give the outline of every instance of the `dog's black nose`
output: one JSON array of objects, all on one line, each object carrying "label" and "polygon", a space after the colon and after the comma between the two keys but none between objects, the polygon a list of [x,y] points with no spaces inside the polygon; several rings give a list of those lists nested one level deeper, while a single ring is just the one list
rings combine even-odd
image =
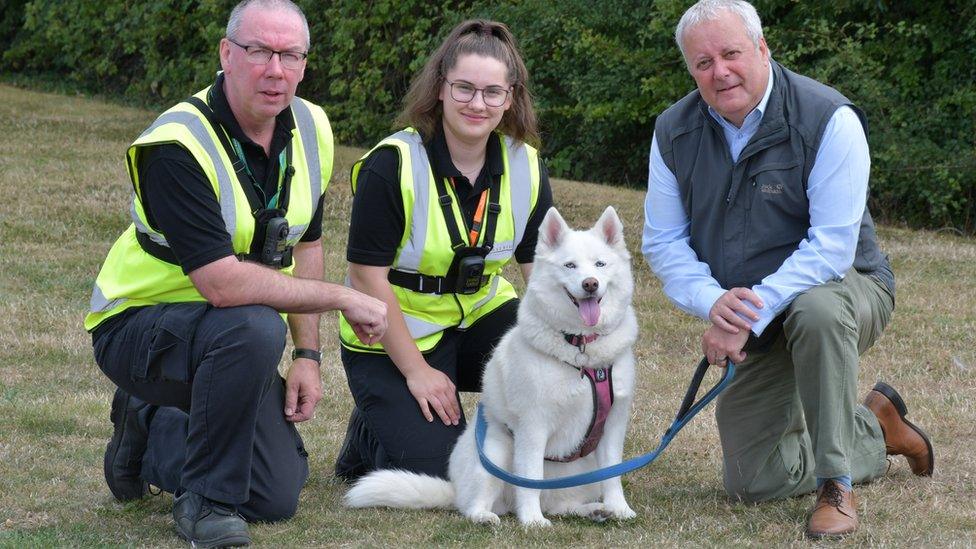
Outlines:
[{"label": "dog's black nose", "polygon": [[596,292],[599,287],[599,282],[595,277],[590,277],[583,280],[582,285],[583,289],[587,292],[590,293]]}]

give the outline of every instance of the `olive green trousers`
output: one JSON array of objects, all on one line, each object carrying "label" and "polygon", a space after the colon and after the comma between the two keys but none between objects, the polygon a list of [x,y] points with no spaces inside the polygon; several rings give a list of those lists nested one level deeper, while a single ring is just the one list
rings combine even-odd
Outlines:
[{"label": "olive green trousers", "polygon": [[816,490],[816,477],[827,478],[850,475],[854,483],[870,481],[886,472],[887,464],[883,433],[874,414],[858,403],[857,384],[860,354],[870,347],[888,324],[895,302],[887,287],[876,279],[851,270],[842,281],[831,281],[799,295],[787,310],[782,332],[767,351],[751,353],[737,368],[735,379],[717,399],[716,415],[723,452],[724,486],[730,496],[752,502],[789,497]]}]

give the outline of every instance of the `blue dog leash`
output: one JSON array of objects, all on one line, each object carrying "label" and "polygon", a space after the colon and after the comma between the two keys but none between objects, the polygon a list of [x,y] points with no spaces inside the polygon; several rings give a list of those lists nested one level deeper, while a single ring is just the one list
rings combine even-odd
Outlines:
[{"label": "blue dog leash", "polygon": [[663,451],[679,431],[729,384],[733,378],[736,366],[729,360],[722,379],[699,400],[695,401],[702,382],[709,365],[705,358],[699,364],[677,414],[671,425],[666,431],[657,449],[647,454],[633,458],[618,464],[586,473],[550,479],[533,479],[514,475],[494,464],[484,452],[484,440],[488,429],[481,403],[478,404],[475,431],[476,443],[481,463],[488,472],[510,484],[533,489],[554,489],[565,488],[598,482],[624,474],[643,467],[654,461]]}]

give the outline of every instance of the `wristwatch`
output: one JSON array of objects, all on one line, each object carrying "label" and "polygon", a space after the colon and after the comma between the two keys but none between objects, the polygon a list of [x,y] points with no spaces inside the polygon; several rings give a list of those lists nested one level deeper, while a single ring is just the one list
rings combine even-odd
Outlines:
[{"label": "wristwatch", "polygon": [[292,360],[303,358],[312,360],[321,365],[321,353],[316,350],[305,348],[295,348],[292,353]]}]

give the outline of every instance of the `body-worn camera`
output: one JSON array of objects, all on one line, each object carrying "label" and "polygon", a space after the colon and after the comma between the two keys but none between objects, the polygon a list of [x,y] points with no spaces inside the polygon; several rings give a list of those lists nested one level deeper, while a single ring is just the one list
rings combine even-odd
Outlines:
[{"label": "body-worn camera", "polygon": [[467,295],[476,293],[485,283],[484,271],[485,269],[485,256],[488,252],[487,248],[479,247],[467,247],[459,249],[456,253],[456,272],[455,293]]},{"label": "body-worn camera", "polygon": [[289,225],[286,219],[282,217],[276,217],[269,220],[266,228],[265,237],[261,253],[261,262],[265,264],[279,269],[292,265],[292,246],[288,245],[288,241]]},{"label": "body-worn camera", "polygon": [[289,267],[293,261],[292,253],[293,247],[288,244],[289,225],[284,216],[284,210],[278,209],[266,209],[258,211],[255,215],[255,239],[251,249],[250,259],[258,261],[263,264],[278,269]]},{"label": "body-worn camera", "polygon": [[471,255],[460,259],[458,263],[457,293],[466,295],[476,293],[482,286],[483,275],[485,266],[485,259],[478,255]]}]

